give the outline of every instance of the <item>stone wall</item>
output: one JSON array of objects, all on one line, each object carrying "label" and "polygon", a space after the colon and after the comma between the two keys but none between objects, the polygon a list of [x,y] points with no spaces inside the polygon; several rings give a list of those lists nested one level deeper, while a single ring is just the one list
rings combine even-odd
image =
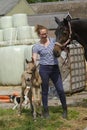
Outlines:
[{"label": "stone wall", "polygon": [[30,5],[37,14],[45,13],[49,13],[62,12],[66,12],[66,11],[70,13],[73,18],[79,17],[80,18],[87,18],[87,0],[74,0],[76,1],[72,1],[64,2],[65,1],[61,2],[50,2],[44,3],[30,4]]}]

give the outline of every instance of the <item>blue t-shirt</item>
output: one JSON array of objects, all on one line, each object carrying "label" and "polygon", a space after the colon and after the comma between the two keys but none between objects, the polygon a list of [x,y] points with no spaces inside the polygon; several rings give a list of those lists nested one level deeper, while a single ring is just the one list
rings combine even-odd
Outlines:
[{"label": "blue t-shirt", "polygon": [[40,42],[37,43],[33,46],[32,51],[34,53],[36,53],[40,55],[40,64],[43,65],[57,65],[58,64],[58,60],[53,54],[53,49],[56,41],[57,40],[53,38],[49,38],[50,42],[50,44],[46,47],[41,44],[40,43]]}]

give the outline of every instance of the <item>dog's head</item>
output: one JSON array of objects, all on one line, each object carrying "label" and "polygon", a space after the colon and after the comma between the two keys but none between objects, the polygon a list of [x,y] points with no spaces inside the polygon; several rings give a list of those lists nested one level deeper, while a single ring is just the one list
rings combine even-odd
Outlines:
[{"label": "dog's head", "polygon": [[9,96],[10,98],[10,102],[14,103],[15,104],[19,104],[20,102],[20,96],[15,95],[11,95]]},{"label": "dog's head", "polygon": [[11,103],[12,101],[13,103],[16,96],[14,95],[9,95]]}]

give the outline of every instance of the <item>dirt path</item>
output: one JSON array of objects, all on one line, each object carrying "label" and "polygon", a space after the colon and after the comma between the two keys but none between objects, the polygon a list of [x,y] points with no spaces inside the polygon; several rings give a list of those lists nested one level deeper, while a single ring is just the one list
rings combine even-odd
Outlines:
[{"label": "dirt path", "polygon": [[[86,99],[87,101],[87,91],[82,91],[82,92],[74,94],[70,96],[66,96],[68,106],[69,105],[70,107],[70,105],[74,106],[81,102],[82,102],[83,99]],[[14,93],[18,93],[20,95],[21,90],[19,86],[17,87],[0,87],[0,95],[12,95]],[[53,106],[60,105],[61,104],[59,98],[52,96],[50,96],[49,99],[49,106]],[[0,103],[0,108],[13,108],[11,107],[15,104],[11,103],[7,103],[3,102],[5,103],[1,102]]]}]

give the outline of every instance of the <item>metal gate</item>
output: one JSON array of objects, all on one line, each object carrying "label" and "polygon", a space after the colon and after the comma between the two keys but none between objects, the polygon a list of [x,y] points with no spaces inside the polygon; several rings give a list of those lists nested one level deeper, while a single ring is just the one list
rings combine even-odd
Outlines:
[{"label": "metal gate", "polygon": [[76,42],[78,41],[72,41],[76,43],[76,44],[76,46],[74,43],[74,45],[70,47],[70,59],[69,57],[70,61],[70,80],[71,86],[70,89],[71,87],[71,92],[74,92],[82,90],[86,87],[86,65],[84,55],[84,50],[82,46],[81,45],[77,43]]},{"label": "metal gate", "polygon": [[69,47],[69,55],[67,60],[69,61],[61,68],[61,65],[60,68],[62,76],[64,89],[66,93],[73,93],[84,90],[86,86],[86,62],[84,56],[84,50],[82,46],[76,41],[73,41],[73,44],[70,44]]}]

